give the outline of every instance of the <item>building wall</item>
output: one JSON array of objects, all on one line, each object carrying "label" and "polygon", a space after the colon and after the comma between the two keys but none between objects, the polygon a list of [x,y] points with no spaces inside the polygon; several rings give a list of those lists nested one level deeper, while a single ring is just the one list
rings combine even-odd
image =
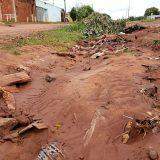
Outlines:
[{"label": "building wall", "polygon": [[[36,8],[38,9],[37,14],[37,19],[39,21],[41,21],[41,18],[38,18],[39,17],[46,17],[44,18],[43,19],[43,21],[54,22],[61,22],[61,8],[54,6],[53,4],[47,3],[42,0],[36,0]],[[42,16],[42,15],[40,16],[39,14],[42,14],[42,12],[40,13],[39,11],[41,7],[41,10],[45,10],[46,12],[43,13],[46,14]]]},{"label": "building wall", "polygon": [[21,22],[25,22],[30,21],[30,22],[36,20],[34,19],[35,15],[35,4],[34,0],[15,0],[16,2],[16,7],[17,21]]},{"label": "building wall", "polygon": [[[35,15],[35,0],[14,0],[14,1],[15,1],[16,18],[18,22],[27,22],[27,16],[29,21],[33,21],[32,20]],[[13,0],[5,0],[1,0],[2,2],[1,1],[2,18],[3,20],[7,20],[7,16],[9,16],[9,18],[10,18],[9,14],[10,16],[11,14],[11,18],[15,18],[14,14],[13,1]]]},{"label": "building wall", "polygon": [[[8,16],[11,15],[12,16],[13,12],[12,0],[5,0],[1,1],[1,8],[2,18],[3,20],[8,18],[7,17],[7,14]],[[8,17],[9,18],[10,18],[12,17]]]}]

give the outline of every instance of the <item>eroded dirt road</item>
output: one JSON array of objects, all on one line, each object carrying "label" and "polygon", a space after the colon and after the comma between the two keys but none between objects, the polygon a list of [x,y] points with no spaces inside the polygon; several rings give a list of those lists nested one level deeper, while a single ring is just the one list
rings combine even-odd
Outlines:
[{"label": "eroded dirt road", "polygon": [[[0,143],[0,160],[35,160],[42,146],[48,143],[56,141],[64,154],[64,160],[137,160],[149,160],[146,150],[151,147],[158,151],[159,155],[160,134],[148,133],[144,139],[140,136],[127,144],[122,143],[121,138],[114,139],[123,132],[124,124],[129,120],[123,117],[123,115],[146,117],[149,113],[159,116],[159,109],[151,108],[155,99],[141,93],[140,91],[143,86],[151,83],[143,78],[147,74],[145,68],[141,65],[159,65],[160,60],[154,57],[159,57],[160,51],[152,51],[151,42],[155,39],[160,39],[160,29],[147,29],[126,36],[127,42],[117,46],[116,51],[119,46],[119,52],[112,51],[112,53],[108,52],[98,58],[91,58],[92,52],[94,47],[92,45],[92,50],[86,47],[73,51],[76,56],[75,58],[68,56],[63,57],[53,53],[49,48],[42,46],[33,46],[35,47],[26,46],[23,48],[27,54],[16,56],[1,52],[0,55],[0,74],[2,75],[16,72],[15,69],[17,65],[23,65],[29,68],[32,82],[20,87],[11,89],[16,100],[16,107],[25,109],[30,113],[37,117],[42,119],[48,126],[48,130],[40,131],[32,131],[25,135],[22,139],[15,143],[9,142]],[[56,80],[48,84],[45,80],[46,75],[51,73],[55,75]],[[158,86],[160,82],[158,78],[154,83]],[[158,69],[155,76],[159,76],[160,70]],[[130,51],[123,50],[123,47],[128,48]],[[159,99],[159,87],[158,92],[157,99]]]}]

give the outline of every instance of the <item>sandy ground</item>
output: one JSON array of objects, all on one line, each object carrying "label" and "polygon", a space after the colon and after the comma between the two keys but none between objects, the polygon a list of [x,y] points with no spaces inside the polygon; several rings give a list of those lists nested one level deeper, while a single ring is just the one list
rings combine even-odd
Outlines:
[{"label": "sandy ground", "polygon": [[[20,64],[29,67],[32,82],[22,87],[18,88],[18,92],[14,93],[17,108],[25,108],[32,114],[42,119],[48,126],[48,130],[40,131],[32,131],[26,135],[20,142],[16,143],[8,142],[0,143],[0,160],[35,160],[42,146],[51,142],[56,141],[65,155],[64,160],[149,160],[146,150],[151,147],[155,149],[160,155],[160,133],[156,134],[148,133],[144,139],[140,136],[133,141],[127,144],[123,144],[120,138],[115,140],[115,137],[123,132],[124,125],[128,120],[122,115],[137,116],[147,116],[147,112],[159,115],[159,110],[155,111],[151,106],[154,100],[140,93],[141,86],[150,83],[142,78],[146,74],[145,69],[141,64],[159,64],[159,60],[151,59],[147,57],[155,57],[159,55],[160,51],[153,51],[151,47],[147,45],[154,39],[160,39],[159,30],[150,30],[140,31],[126,37],[130,39],[136,36],[136,41],[135,39],[125,45],[129,47],[134,48],[136,52],[140,51],[141,55],[135,56],[130,54],[122,53],[118,55],[109,55],[108,60],[101,57],[97,59],[92,59],[89,57],[78,55],[74,58],[56,56],[49,48],[42,46],[31,47],[26,45],[23,49],[27,54],[16,56],[5,53],[0,51],[0,74],[2,75],[15,72],[14,68]],[[54,74],[57,80],[48,84],[45,80],[45,75],[49,73]],[[86,71],[83,69],[90,66],[91,70]],[[59,123],[59,128],[54,127]],[[155,84],[160,85],[159,80]],[[157,75],[159,75],[159,69]]]},{"label": "sandy ground", "polygon": [[15,36],[22,35],[20,36],[31,34],[31,33],[40,31],[49,30],[56,29],[64,26],[64,24],[15,24],[14,27],[10,27],[2,25],[0,25],[0,38],[6,38],[6,36]]}]

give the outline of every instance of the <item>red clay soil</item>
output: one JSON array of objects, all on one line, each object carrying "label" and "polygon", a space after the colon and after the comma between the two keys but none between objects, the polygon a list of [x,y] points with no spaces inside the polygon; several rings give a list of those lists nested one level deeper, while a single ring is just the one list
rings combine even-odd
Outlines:
[{"label": "red clay soil", "polygon": [[[142,77],[147,74],[142,64],[159,64],[159,60],[151,59],[147,57],[157,57],[160,53],[159,51],[153,51],[151,44],[152,38],[160,39],[159,31],[149,29],[128,35],[128,39],[137,37],[133,41],[126,44],[125,45],[133,49],[135,53],[140,52],[141,54],[137,56],[132,54],[125,53],[109,55],[107,60],[103,56],[95,59],[77,54],[76,58],[64,57],[53,54],[50,49],[42,46],[33,47],[27,46],[23,48],[28,53],[18,56],[16,56],[1,52],[0,55],[0,74],[2,75],[15,72],[15,67],[20,64],[30,68],[30,74],[32,82],[24,86],[17,88],[15,93],[13,88],[17,108],[23,108],[36,117],[41,118],[48,126],[48,130],[41,131],[32,131],[26,134],[24,138],[20,141],[15,143],[7,142],[0,144],[0,160],[35,160],[42,146],[54,141],[58,142],[59,149],[60,147],[64,155],[64,160],[148,160],[147,149],[154,148],[160,155],[160,134],[148,133],[145,137],[141,136],[137,137],[127,144],[123,144],[120,138],[115,139],[119,135],[123,133],[123,126],[129,120],[122,115],[144,117],[148,116],[148,111],[155,115],[159,115],[159,109],[152,109],[153,99],[141,93],[140,90],[144,85],[150,83]],[[47,73],[53,73],[57,79],[54,82],[48,83],[44,80]],[[87,66],[91,70],[86,71]],[[158,80],[155,84],[160,84]],[[158,72],[156,76],[160,75]]]}]

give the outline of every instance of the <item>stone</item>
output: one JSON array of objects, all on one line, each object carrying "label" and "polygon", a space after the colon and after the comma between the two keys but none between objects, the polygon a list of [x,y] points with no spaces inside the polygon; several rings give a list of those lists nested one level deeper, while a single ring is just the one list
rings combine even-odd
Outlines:
[{"label": "stone", "polygon": [[158,156],[159,158],[157,151],[156,151],[153,149],[149,149],[148,154],[148,155],[150,159],[151,160],[158,160]]},{"label": "stone", "polygon": [[56,78],[54,74],[48,74],[45,76],[45,80],[50,83],[51,82],[56,80]]}]

